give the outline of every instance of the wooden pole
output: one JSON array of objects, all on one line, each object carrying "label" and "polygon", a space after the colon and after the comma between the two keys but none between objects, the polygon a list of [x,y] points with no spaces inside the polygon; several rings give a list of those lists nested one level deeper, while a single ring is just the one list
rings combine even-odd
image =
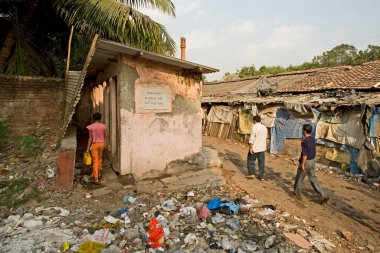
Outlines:
[{"label": "wooden pole", "polygon": [[68,44],[68,49],[67,62],[66,66],[65,79],[64,102],[64,108],[66,108],[66,96],[68,83],[69,71],[70,61],[71,49],[71,45],[73,34],[74,28],[72,24],[71,29]]},{"label": "wooden pole", "polygon": [[98,34],[95,34],[91,45],[85,61],[76,87],[74,92],[73,99],[70,103],[67,112],[68,113],[64,115],[63,121],[63,125],[59,134],[59,138],[57,144],[57,148],[59,148],[61,141],[66,130],[66,124],[70,123],[68,122],[67,122],[71,116],[72,110],[79,92],[80,92],[81,88],[83,84],[86,72],[88,67],[90,63],[96,48],[96,44],[99,36]]}]

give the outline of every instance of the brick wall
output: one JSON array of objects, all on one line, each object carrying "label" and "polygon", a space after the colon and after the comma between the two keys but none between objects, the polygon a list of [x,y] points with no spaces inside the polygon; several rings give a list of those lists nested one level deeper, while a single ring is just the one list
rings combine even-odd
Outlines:
[{"label": "brick wall", "polygon": [[5,114],[10,123],[11,137],[34,133],[39,136],[42,135],[55,136],[63,118],[64,104],[64,80],[56,78],[32,77],[21,77],[0,75],[0,113]]}]

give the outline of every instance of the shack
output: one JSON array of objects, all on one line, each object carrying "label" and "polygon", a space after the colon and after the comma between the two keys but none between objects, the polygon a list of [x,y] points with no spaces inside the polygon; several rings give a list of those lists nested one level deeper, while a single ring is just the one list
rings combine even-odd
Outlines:
[{"label": "shack", "polygon": [[351,174],[361,174],[378,179],[380,172],[379,160],[380,152],[379,143],[380,131],[379,127],[380,83],[380,61],[372,61],[355,67],[349,66],[315,69],[265,76],[206,84],[203,89],[202,106],[204,115],[203,120],[203,130],[205,134],[225,139],[235,140],[247,143],[252,122],[252,117],[257,114],[261,115],[263,124],[269,128],[268,143],[268,151],[272,154],[284,153],[295,159],[299,154],[302,135],[302,125],[306,123],[312,124],[314,128],[313,134],[319,143],[318,154],[318,162],[333,167]]},{"label": "shack", "polygon": [[202,115],[201,102],[202,74],[214,72],[219,70],[180,59],[157,54],[107,40],[95,38],[92,45],[82,72],[70,72],[68,78],[65,115],[62,136],[67,136],[66,132],[69,125],[75,125],[79,130],[91,123],[91,116],[93,112],[99,112],[103,115],[102,120],[106,124],[111,147],[110,158],[114,170],[121,175],[131,174],[136,179],[160,176],[167,173],[167,167],[171,162],[183,159],[200,152],[202,144]]}]

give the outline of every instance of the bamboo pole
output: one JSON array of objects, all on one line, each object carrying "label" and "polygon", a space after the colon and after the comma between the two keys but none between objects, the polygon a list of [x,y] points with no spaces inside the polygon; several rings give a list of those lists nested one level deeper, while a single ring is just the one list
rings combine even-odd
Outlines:
[{"label": "bamboo pole", "polygon": [[71,46],[73,34],[74,28],[72,24],[71,29],[68,44],[67,65],[66,63],[66,66],[65,79],[64,102],[65,114],[66,112],[66,96],[68,83],[69,71],[70,62],[71,50]]},{"label": "bamboo pole", "polygon": [[95,34],[91,45],[85,61],[79,78],[78,83],[75,89],[73,99],[70,103],[69,107],[69,110],[67,110],[67,114],[64,115],[63,121],[63,125],[59,135],[59,138],[57,144],[57,148],[59,148],[61,141],[66,130],[66,124],[70,123],[68,122],[67,122],[71,116],[70,117],[71,111],[73,108],[76,98],[76,97],[80,91],[82,83],[84,80],[87,69],[90,63],[94,53],[95,53],[96,45],[99,35]]}]

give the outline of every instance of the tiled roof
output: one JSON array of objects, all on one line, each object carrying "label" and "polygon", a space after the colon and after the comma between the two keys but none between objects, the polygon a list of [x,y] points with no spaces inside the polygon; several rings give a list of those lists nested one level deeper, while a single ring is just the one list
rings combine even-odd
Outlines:
[{"label": "tiled roof", "polygon": [[338,89],[372,89],[375,87],[380,88],[380,60],[376,61],[368,62],[358,66],[350,67],[332,68],[322,72],[316,72],[308,75],[304,78],[286,86],[280,88],[275,91],[279,93],[320,91]]},{"label": "tiled roof", "polygon": [[[215,83],[207,83],[203,85],[202,92],[203,92],[202,96],[204,97],[227,96],[244,87],[249,86],[255,86],[255,84],[259,84],[258,80],[259,81],[262,76],[255,76],[257,77],[227,81],[223,81]],[[266,76],[268,81],[277,84],[279,88],[292,84],[301,79],[305,78],[308,74],[313,73],[316,71],[321,71],[321,69],[316,69],[314,70],[298,71],[289,73],[285,73],[274,75]]]},{"label": "tiled roof", "polygon": [[[278,88],[273,92],[278,93],[307,92],[316,92],[339,89],[345,90],[350,89],[364,90],[369,89],[380,89],[380,60],[365,63],[358,66],[341,66],[330,68],[322,68],[284,73],[274,75],[266,76],[267,80],[278,85]],[[257,76],[249,78],[229,81],[223,81],[215,83],[206,83],[203,87],[203,101],[214,98],[229,99],[233,100],[241,93],[240,91],[254,90],[253,88],[260,85],[260,80],[263,76]],[[256,94],[250,94],[246,91],[245,96],[256,96]]]}]

